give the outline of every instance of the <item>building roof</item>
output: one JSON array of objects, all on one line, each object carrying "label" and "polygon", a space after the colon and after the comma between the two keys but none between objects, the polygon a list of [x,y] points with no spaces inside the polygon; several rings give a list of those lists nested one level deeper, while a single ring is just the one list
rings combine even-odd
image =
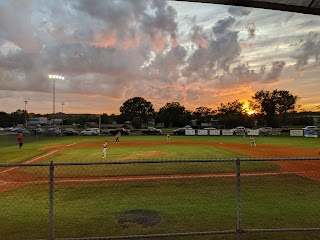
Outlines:
[{"label": "building roof", "polygon": [[292,12],[302,13],[307,14],[320,15],[320,0],[192,0],[188,2],[197,2],[208,3],[240,6],[258,8],[277,10]]}]

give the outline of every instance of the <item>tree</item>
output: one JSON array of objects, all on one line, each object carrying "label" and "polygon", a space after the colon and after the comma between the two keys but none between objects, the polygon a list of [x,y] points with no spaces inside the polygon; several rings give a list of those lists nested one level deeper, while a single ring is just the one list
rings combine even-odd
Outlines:
[{"label": "tree", "polygon": [[140,116],[144,122],[145,123],[147,122],[154,113],[154,109],[152,104],[141,97],[135,97],[130,99],[126,100],[120,108],[121,115],[123,115],[126,119],[127,120],[131,120],[136,116]]},{"label": "tree", "polygon": [[101,124],[107,124],[108,122],[108,117],[109,119],[108,114],[104,113],[103,113],[101,116]]},{"label": "tree", "polygon": [[0,113],[0,127],[8,127],[9,125],[9,115],[6,113],[2,111]]},{"label": "tree", "polygon": [[25,114],[26,114],[28,113],[24,111],[26,110],[17,109],[19,110],[16,110],[16,112],[12,112],[10,115],[9,121],[11,126],[16,126],[18,124],[24,124],[25,122]]},{"label": "tree", "polygon": [[295,107],[299,97],[292,95],[289,91],[281,90],[276,89],[271,92],[262,90],[255,93],[250,102],[250,107],[263,116],[267,125],[272,127],[276,127],[286,122],[287,113],[291,113],[295,112]]},{"label": "tree", "polygon": [[159,109],[159,119],[163,122],[165,127],[173,126],[177,127],[186,125],[190,123],[191,117],[191,112],[186,110],[184,106],[182,106],[177,102],[172,102],[170,103],[166,103],[166,105]]},{"label": "tree", "polygon": [[223,115],[230,115],[241,114],[245,114],[244,103],[239,101],[240,100],[236,100],[232,102],[227,102],[229,103],[225,104],[220,103],[220,107],[218,107],[218,114]]},{"label": "tree", "polygon": [[213,113],[212,108],[210,108],[203,106],[201,106],[197,108],[193,113],[194,118],[197,119],[197,120],[199,123],[204,122],[209,122],[211,119],[213,115]]},{"label": "tree", "polygon": [[141,127],[143,123],[142,118],[139,116],[135,116],[134,118],[133,116],[132,123],[131,121],[133,127],[137,129],[141,128]]},{"label": "tree", "polygon": [[252,126],[253,122],[250,118],[246,112],[244,107],[244,103],[239,101],[240,100],[235,100],[235,101],[224,104],[220,103],[220,108],[219,106],[217,111],[218,115],[218,119],[219,123],[224,125],[225,127],[230,128],[235,127],[241,125],[248,126]]}]

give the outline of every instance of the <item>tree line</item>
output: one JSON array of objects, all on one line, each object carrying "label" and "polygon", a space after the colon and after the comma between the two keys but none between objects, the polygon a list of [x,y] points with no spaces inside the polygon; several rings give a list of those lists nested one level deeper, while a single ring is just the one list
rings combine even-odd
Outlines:
[{"label": "tree line", "polygon": [[[244,106],[244,102],[239,101],[238,99],[231,102],[222,103],[215,109],[205,106],[200,106],[193,112],[188,110],[178,102],[168,102],[156,112],[152,103],[141,97],[134,97],[125,101],[119,109],[120,115],[113,114],[109,115],[104,112],[101,116],[101,123],[106,124],[115,122],[122,123],[129,120],[136,129],[148,124],[152,120],[157,124],[162,124],[166,127],[179,127],[189,125],[192,120],[196,120],[197,124],[214,122],[215,124],[225,128],[230,128],[241,125],[251,127],[257,125],[262,126],[279,127],[283,125],[291,125],[295,124],[308,125],[312,124],[311,119],[305,118],[296,119],[291,117],[297,110],[297,102],[299,98],[288,91],[275,89],[277,90],[269,91],[262,90],[255,93],[249,101],[249,105],[250,109],[254,110],[254,114],[248,114]],[[25,116],[32,117],[47,116],[33,113],[28,113],[23,110],[18,109],[17,111],[10,114],[4,112],[0,112],[0,126],[13,126],[25,123]],[[64,124],[78,123],[83,125],[87,122],[97,122],[97,116],[92,114],[83,114],[79,115],[75,115],[64,120]]]}]

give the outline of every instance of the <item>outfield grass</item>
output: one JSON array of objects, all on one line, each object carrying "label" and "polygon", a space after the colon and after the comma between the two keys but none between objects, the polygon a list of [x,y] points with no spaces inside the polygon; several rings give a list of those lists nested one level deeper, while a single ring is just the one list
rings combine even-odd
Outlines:
[{"label": "outfield grass", "polygon": [[[231,230],[236,228],[236,192],[234,178],[214,179],[165,180],[161,181],[92,183],[76,184],[72,183],[66,184],[60,183],[55,186],[55,237],[72,237],[125,235],[163,233]],[[320,212],[319,191],[320,184],[303,178],[290,175],[284,176],[252,177],[242,179],[242,209],[243,213],[242,222],[244,228],[315,227],[319,227]],[[1,239],[42,239],[48,237],[48,186],[42,185],[29,186],[9,192],[1,193],[0,198],[1,213],[0,218],[0,233]],[[129,223],[121,224],[117,222],[124,212],[137,209],[154,211],[160,214],[162,223],[153,227],[143,227],[138,224]],[[291,239],[284,237],[289,235],[276,233],[272,234],[257,234],[263,239]],[[299,237],[295,236],[294,240],[313,239],[314,233],[304,233]],[[235,236],[224,236],[218,239],[236,239]],[[246,239],[258,239],[246,233]],[[212,237],[199,239],[217,239]],[[189,239],[198,239],[195,236]]]},{"label": "outfield grass", "polygon": [[[51,151],[49,150],[39,150],[39,148],[61,144],[68,144],[76,142],[102,142],[106,139],[111,142],[114,141],[114,136],[79,136],[73,137],[59,137],[38,142],[28,143],[24,144],[22,153],[18,151],[18,146],[0,147],[0,163],[20,163],[42,154]],[[290,137],[278,136],[269,136],[256,137],[257,145],[262,144],[293,146],[299,146],[309,148],[319,148],[319,138]],[[172,136],[171,141],[177,141],[222,142],[233,142],[250,144],[250,140],[247,136],[246,140],[240,136]],[[224,158],[227,154],[222,155],[223,151],[221,150],[216,154],[207,151],[201,152],[205,149],[201,149],[202,151],[192,151],[188,151],[188,159],[195,158],[193,159],[206,158]],[[121,141],[159,140],[161,139],[165,142],[165,136],[122,136]],[[100,161],[102,156],[100,147],[92,151],[92,153],[87,156],[82,154],[75,158],[81,160],[86,159],[89,161]],[[117,151],[110,148],[109,151],[110,156],[115,157],[115,160],[127,155],[126,151],[123,153]],[[169,153],[170,157],[181,158],[186,149],[176,154],[173,152]],[[140,149],[135,147],[135,149],[131,149],[132,155]],[[242,157],[237,153],[235,157]],[[150,157],[147,159],[154,159],[154,157]],[[68,159],[68,161],[75,161],[72,159]],[[179,151],[179,147],[175,150]],[[69,154],[66,150],[65,154]],[[138,159],[142,159],[140,155]]]}]

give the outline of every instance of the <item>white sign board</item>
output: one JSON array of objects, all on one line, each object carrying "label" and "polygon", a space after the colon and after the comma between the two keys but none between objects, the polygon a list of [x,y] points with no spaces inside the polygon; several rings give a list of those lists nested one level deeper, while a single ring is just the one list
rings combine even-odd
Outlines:
[{"label": "white sign board", "polygon": [[220,134],[220,130],[209,130],[209,135],[215,136],[219,136]]},{"label": "white sign board", "polygon": [[195,130],[193,129],[186,129],[185,131],[185,135],[192,136],[196,135],[195,134]]},{"label": "white sign board", "polygon": [[234,131],[233,133],[233,130],[222,130],[222,135],[227,136],[225,135],[230,135],[228,136],[233,135]]},{"label": "white sign board", "polygon": [[290,130],[290,136],[301,136],[302,138],[303,134],[303,130]]},{"label": "white sign board", "polygon": [[250,130],[252,129],[248,130],[247,135],[252,136],[250,135],[257,136],[259,135],[259,130]]},{"label": "white sign board", "polygon": [[208,134],[208,130],[199,129],[197,132],[197,135],[202,136],[207,136]]}]

